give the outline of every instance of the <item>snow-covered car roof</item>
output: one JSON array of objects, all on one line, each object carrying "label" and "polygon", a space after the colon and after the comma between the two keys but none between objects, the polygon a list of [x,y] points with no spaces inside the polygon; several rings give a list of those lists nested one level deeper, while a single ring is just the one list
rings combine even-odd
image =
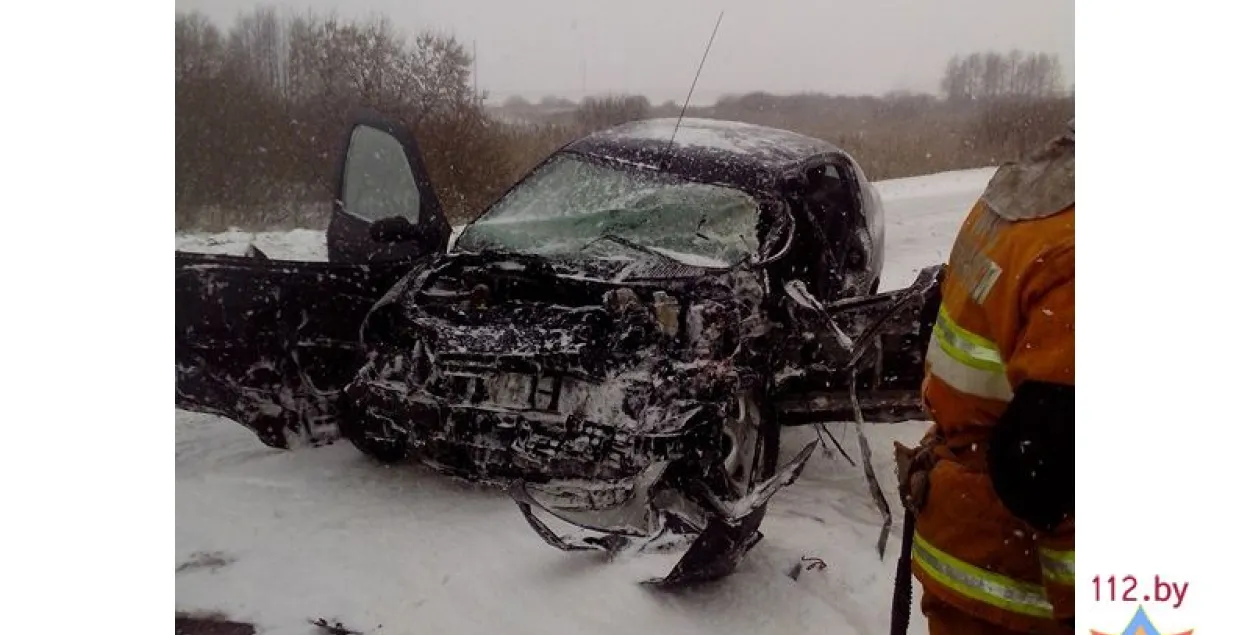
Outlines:
[{"label": "snow-covered car roof", "polygon": [[739,122],[696,118],[682,118],[679,126],[676,118],[661,118],[631,122],[592,133],[567,145],[562,151],[659,169],[693,180],[724,183],[751,190],[771,190],[782,177],[815,157],[828,156],[850,161],[850,157],[840,148],[829,142],[786,130]]}]

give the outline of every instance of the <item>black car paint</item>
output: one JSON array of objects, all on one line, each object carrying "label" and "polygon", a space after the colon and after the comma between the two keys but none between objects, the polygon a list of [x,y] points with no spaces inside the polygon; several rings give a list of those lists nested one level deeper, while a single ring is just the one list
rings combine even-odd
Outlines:
[{"label": "black car paint", "polygon": [[[779,289],[800,279],[823,304],[867,294],[877,282],[882,262],[879,200],[852,158],[832,145],[792,133],[742,124],[691,120],[692,129],[736,137],[738,142],[672,145],[654,132],[657,122],[630,124],[587,136],[558,150],[636,170],[662,170],[685,179],[740,188],[763,200],[759,228],[761,252],[755,262],[715,271],[640,254],[630,265],[584,260],[558,261],[515,254],[444,252],[450,230],[430,186],[415,139],[377,113],[363,113],[352,124],[385,131],[401,143],[421,193],[421,210],[408,244],[382,243],[367,221],[352,217],[341,202],[349,143],[345,143],[327,247],[331,264],[177,253],[177,406],[222,415],[254,429],[263,443],[276,447],[332,441],[337,429],[365,452],[392,460],[414,453],[444,472],[482,480],[524,479],[513,487],[531,525],[534,495],[581,501],[583,512],[630,498],[651,466],[665,466],[650,486],[687,490],[695,482],[716,492],[703,498],[702,528],[720,527],[718,536],[703,535],[688,557],[716,543],[722,557],[714,562],[682,560],[670,583],[723,576],[756,540],[767,497],[754,498],[743,518],[718,517],[713,499],[743,496],[777,471],[777,428],[786,423],[828,420],[847,413],[838,391],[848,378],[824,317],[794,310]],[[667,379],[658,385],[630,379],[616,424],[590,421],[561,407],[559,382],[568,377],[593,387],[626,370]],[[917,375],[917,343],[926,339],[935,287],[924,287],[925,307],[894,321],[906,347],[880,356],[903,370],[860,374],[866,398],[892,381],[905,403]],[[718,465],[720,429],[745,394],[757,412],[756,450],[746,492],[730,484]],[[482,402],[482,382],[508,372],[534,375],[528,401],[510,409]],[[895,296],[883,296],[839,313],[846,331],[860,331]],[[821,205],[811,177],[819,167],[831,167],[845,188],[831,205]],[[810,448],[776,476],[793,481],[810,455]],[[668,520],[644,514],[649,529],[673,524],[671,510],[653,510]],[[898,418],[899,399],[885,398],[880,413]],[[568,506],[556,515],[576,524],[585,519]],[[659,313],[662,302],[671,307],[676,332]],[[541,378],[551,379],[549,395],[536,394]],[[440,364],[445,377],[431,379],[429,363]],[[696,342],[689,332],[702,329],[712,341]],[[413,350],[427,353],[426,368]],[[642,526],[620,531],[637,536]]]},{"label": "black car paint", "polygon": [[238,422],[253,430],[266,446],[287,449],[303,443],[322,443],[336,438],[341,387],[351,380],[360,361],[359,342],[360,325],[374,303],[412,268],[410,262],[366,264],[285,261],[253,256],[212,255],[177,252],[175,260],[175,405],[180,409],[216,414]]},{"label": "black car paint", "polygon": [[[451,229],[429,177],[416,140],[408,129],[372,110],[365,110],[356,114],[353,125],[345,136],[342,151],[336,163],[335,190],[331,218],[326,231],[327,260],[337,263],[367,263],[407,261],[444,250],[451,236]],[[407,240],[378,240],[371,230],[373,223],[348,212],[344,204],[345,176],[350,154],[350,144],[356,127],[372,128],[391,136],[401,145],[420,194],[420,209],[415,211],[419,218],[398,217],[410,222],[412,226]]]}]

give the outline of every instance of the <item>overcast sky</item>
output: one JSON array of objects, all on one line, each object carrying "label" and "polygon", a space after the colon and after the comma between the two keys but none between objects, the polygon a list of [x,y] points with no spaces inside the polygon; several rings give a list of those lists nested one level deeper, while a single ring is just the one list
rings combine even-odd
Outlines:
[{"label": "overcast sky", "polygon": [[[724,10],[724,17],[695,92],[695,103],[707,103],[722,94],[758,90],[777,92],[815,91],[839,94],[878,94],[897,89],[935,92],[943,66],[950,55],[1011,48],[1057,54],[1063,67],[1065,86],[1074,79],[1074,0],[352,0],[290,0],[264,3],[270,6],[362,17],[383,14],[408,32],[431,29],[453,34],[470,46],[476,40],[478,83],[495,102],[516,93],[533,100],[549,93],[577,100],[587,93],[641,93],[656,101],[684,99],[719,11]],[[256,0],[176,0],[177,10],[198,10],[226,26],[240,12],[258,6]]]}]

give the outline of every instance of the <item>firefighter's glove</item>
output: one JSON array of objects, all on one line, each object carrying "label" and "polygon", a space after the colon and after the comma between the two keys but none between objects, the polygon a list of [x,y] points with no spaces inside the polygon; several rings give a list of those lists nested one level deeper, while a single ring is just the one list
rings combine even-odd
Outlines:
[{"label": "firefighter's glove", "polygon": [[896,467],[899,485],[899,494],[904,506],[914,514],[919,513],[923,508],[927,499],[929,483],[929,472],[937,461],[931,445],[923,444],[915,448],[910,448],[896,441],[894,443]]}]

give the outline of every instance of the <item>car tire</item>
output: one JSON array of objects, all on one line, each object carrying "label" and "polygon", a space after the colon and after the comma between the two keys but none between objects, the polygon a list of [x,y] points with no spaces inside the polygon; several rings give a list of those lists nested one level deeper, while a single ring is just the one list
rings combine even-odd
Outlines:
[{"label": "car tire", "polygon": [[[781,427],[775,412],[771,406],[773,400],[762,397],[758,399],[757,405],[760,413],[759,435],[762,441],[759,472],[752,487],[776,475],[779,461],[780,441],[780,433]],[[757,531],[767,511],[767,503],[742,520],[743,531],[748,534]]]},{"label": "car tire", "polygon": [[383,464],[397,464],[406,461],[410,455],[405,443],[391,440],[367,439],[353,439],[349,439],[356,448],[369,457]]},{"label": "car tire", "polygon": [[406,461],[410,455],[410,449],[406,439],[401,437],[381,438],[367,434],[367,417],[362,413],[349,411],[339,420],[339,428],[342,436],[361,452],[367,456],[383,464],[396,464]]}]

